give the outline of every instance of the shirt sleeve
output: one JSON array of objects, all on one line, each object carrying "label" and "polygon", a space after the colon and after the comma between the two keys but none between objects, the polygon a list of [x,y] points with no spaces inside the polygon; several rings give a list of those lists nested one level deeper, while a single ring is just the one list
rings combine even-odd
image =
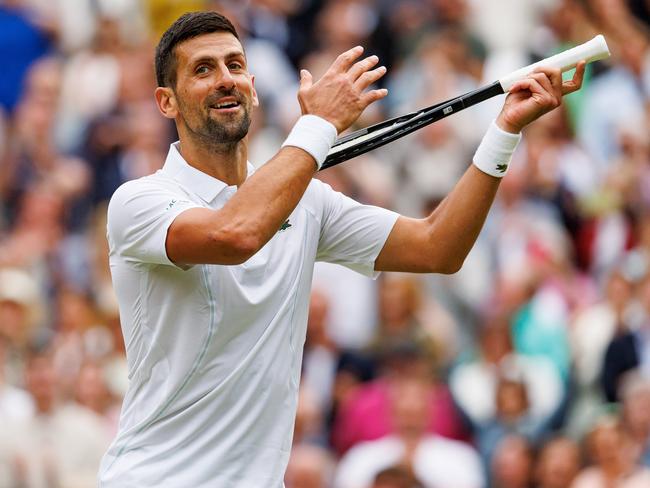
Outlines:
[{"label": "shirt sleeve", "polygon": [[316,260],[343,265],[361,274],[375,278],[380,274],[374,270],[374,264],[386,241],[397,219],[399,214],[376,206],[364,205],[338,192],[333,191],[330,186],[319,182],[322,191],[323,215],[317,255]]},{"label": "shirt sleeve", "polygon": [[182,192],[165,188],[161,185],[140,179],[128,182],[121,186],[112,197],[108,209],[108,239],[110,252],[117,254],[128,261],[153,264],[174,265],[168,257],[166,250],[166,238],[169,227],[176,217],[186,210],[201,206],[189,200]]}]

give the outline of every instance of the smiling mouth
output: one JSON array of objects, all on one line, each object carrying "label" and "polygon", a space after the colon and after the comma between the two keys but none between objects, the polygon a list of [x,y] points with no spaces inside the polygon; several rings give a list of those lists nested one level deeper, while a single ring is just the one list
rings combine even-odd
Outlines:
[{"label": "smiling mouth", "polygon": [[235,109],[239,107],[240,103],[236,101],[230,101],[228,102],[224,102],[216,104],[210,106],[210,108],[218,110],[224,110]]}]

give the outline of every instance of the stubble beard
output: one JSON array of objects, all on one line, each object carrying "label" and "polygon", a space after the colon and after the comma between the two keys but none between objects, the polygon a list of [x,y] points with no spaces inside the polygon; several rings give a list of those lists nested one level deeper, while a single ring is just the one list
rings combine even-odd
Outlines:
[{"label": "stubble beard", "polygon": [[[185,125],[192,136],[205,145],[219,152],[229,152],[236,148],[238,143],[245,138],[248,133],[251,123],[250,108],[246,102],[242,97],[236,96],[242,110],[242,114],[225,114],[221,116],[222,120],[218,120],[210,115],[210,103],[208,102],[205,107],[206,112],[202,113],[196,118],[200,118],[199,122],[194,124],[184,117],[185,121]],[[181,112],[187,113],[185,104],[180,103]]]},{"label": "stubble beard", "polygon": [[243,114],[230,116],[233,120],[229,120],[224,123],[222,123],[209,116],[204,121],[200,130],[204,137],[213,144],[227,145],[239,143],[248,133],[251,121],[248,109],[242,105]]}]

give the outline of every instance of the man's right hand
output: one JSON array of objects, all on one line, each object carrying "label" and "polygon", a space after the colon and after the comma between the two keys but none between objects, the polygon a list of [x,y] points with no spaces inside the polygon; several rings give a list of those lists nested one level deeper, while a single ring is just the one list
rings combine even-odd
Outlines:
[{"label": "man's right hand", "polygon": [[384,89],[366,90],[371,85],[382,77],[387,72],[384,66],[373,69],[378,61],[377,56],[371,56],[359,61],[355,62],[363,52],[363,48],[358,46],[339,55],[321,79],[314,83],[312,76],[307,70],[301,70],[300,87],[298,93],[298,98],[303,115],[308,114],[319,116],[333,124],[340,133],[349,127],[370,104],[386,96],[388,92]]}]

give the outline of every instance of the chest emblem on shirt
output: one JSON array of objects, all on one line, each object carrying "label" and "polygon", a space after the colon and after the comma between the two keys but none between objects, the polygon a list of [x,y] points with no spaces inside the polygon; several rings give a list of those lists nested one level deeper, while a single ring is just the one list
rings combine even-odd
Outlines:
[{"label": "chest emblem on shirt", "polygon": [[287,219],[281,226],[278,232],[282,232],[286,230],[290,227],[292,227],[292,224],[291,224],[289,219]]}]

